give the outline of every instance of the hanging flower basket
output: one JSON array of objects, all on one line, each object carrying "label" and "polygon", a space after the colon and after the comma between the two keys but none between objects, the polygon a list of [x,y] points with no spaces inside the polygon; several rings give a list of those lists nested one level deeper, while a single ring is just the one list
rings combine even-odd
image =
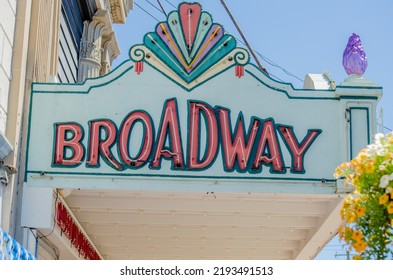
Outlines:
[{"label": "hanging flower basket", "polygon": [[343,204],[341,211],[342,225],[339,229],[339,233],[340,239],[345,241],[357,254],[353,259],[392,259],[393,254],[393,249],[392,245],[393,239],[393,134],[389,133],[385,135],[378,133],[375,137],[374,143],[369,145],[365,148],[353,159],[340,165],[335,172],[335,178],[343,178],[347,186],[353,188],[353,192],[347,197]]}]

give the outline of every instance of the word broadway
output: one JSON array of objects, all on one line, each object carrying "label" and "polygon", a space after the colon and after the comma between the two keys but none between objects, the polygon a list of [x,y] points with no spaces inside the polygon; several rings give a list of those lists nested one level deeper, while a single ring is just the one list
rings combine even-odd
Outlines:
[{"label": "word broadway", "polygon": [[[86,125],[86,132],[82,124],[72,121],[53,124],[54,130],[53,167],[76,167],[84,162],[88,168],[99,168],[101,159],[112,168],[119,171],[147,167],[151,169],[160,169],[163,159],[171,161],[171,170],[182,170],[201,171],[212,167],[217,160],[220,151],[224,170],[228,172],[244,172],[257,173],[262,171],[262,165],[270,167],[269,173],[286,173],[286,167],[282,153],[282,149],[287,149],[291,157],[290,173],[305,173],[304,162],[306,153],[322,130],[318,129],[309,129],[300,142],[291,125],[276,124],[273,118],[262,119],[255,116],[251,117],[247,131],[242,111],[238,114],[236,122],[232,125],[230,109],[218,106],[213,107],[205,102],[189,100],[188,105],[187,131],[180,131],[180,121],[187,118],[180,118],[176,97],[164,102],[161,116],[157,130],[150,114],[144,110],[135,110],[129,113],[118,127],[113,120],[107,118],[90,120]],[[133,136],[137,123],[140,129]],[[130,141],[131,137],[138,140],[135,148],[135,141]],[[181,141],[186,135],[186,142]]]}]

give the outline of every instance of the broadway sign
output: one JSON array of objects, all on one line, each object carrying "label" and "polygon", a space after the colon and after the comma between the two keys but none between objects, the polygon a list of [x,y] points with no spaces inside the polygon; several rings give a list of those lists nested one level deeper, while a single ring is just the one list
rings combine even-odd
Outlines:
[{"label": "broadway sign", "polygon": [[[145,35],[142,44],[131,47],[130,58],[109,74],[100,78],[89,79],[82,84],[33,84],[31,103],[26,178],[28,186],[68,188],[90,188],[213,191],[244,191],[306,193],[334,193],[335,181],[332,175],[336,166],[346,159],[345,152],[351,144],[347,135],[349,121],[346,114],[351,112],[348,101],[355,102],[358,97],[349,89],[323,90],[296,90],[291,85],[276,81],[249,62],[249,55],[246,50],[236,47],[236,39],[224,32],[222,26],[214,22],[208,13],[201,11],[199,4],[181,4],[178,11],[170,13],[166,21],[158,24],[154,31]],[[369,104],[359,109],[367,113],[367,120],[356,125],[362,131],[369,131]],[[375,97],[359,96],[361,102],[375,102]]]}]

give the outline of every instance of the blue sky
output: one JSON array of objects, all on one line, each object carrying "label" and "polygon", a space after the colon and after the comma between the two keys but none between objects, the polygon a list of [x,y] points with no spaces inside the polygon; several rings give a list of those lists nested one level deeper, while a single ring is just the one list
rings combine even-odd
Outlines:
[{"label": "blue sky", "polygon": [[[297,88],[302,88],[304,78],[307,73],[321,73],[325,70],[329,71],[336,83],[341,83],[347,76],[342,65],[342,54],[349,38],[353,32],[359,34],[368,59],[368,67],[363,77],[372,81],[383,88],[383,96],[378,106],[383,108],[385,133],[393,128],[393,84],[392,80],[393,56],[393,26],[391,18],[391,13],[393,9],[393,2],[389,0],[368,1],[340,0],[321,1],[303,0],[294,1],[288,0],[263,1],[258,0],[225,0],[252,48],[271,61],[267,62],[258,57],[265,68],[274,76],[286,82],[290,82]],[[128,58],[128,50],[130,46],[141,43],[144,34],[153,30],[158,21],[165,21],[165,15],[158,10],[159,6],[157,0],[135,0],[134,9],[129,12],[126,24],[122,25],[114,25],[121,51],[121,55],[114,61],[115,66]],[[221,4],[220,0],[200,0],[203,9],[211,13],[214,21],[222,24],[227,32],[241,40],[241,37]],[[160,0],[166,11],[170,12],[182,1],[176,0]],[[280,67],[272,66],[268,62],[273,62]],[[282,69],[296,76],[287,75]],[[239,46],[244,47],[239,41]]]},{"label": "blue sky", "polygon": [[[383,87],[383,96],[377,108],[383,108],[385,133],[393,129],[393,81],[392,77],[393,59],[393,26],[392,21],[393,1],[389,0],[368,1],[340,0],[321,1],[303,0],[294,1],[290,0],[259,1],[255,0],[225,0],[228,6],[253,49],[265,58],[258,57],[263,65],[271,75],[283,81],[292,83],[295,88],[302,88],[304,78],[307,73],[320,73],[327,70],[339,85],[347,76],[342,65],[342,54],[349,38],[353,32],[357,33],[360,37],[368,59],[368,67],[363,77]],[[144,34],[153,31],[158,21],[164,21],[166,17],[159,9],[158,0],[135,0],[134,9],[129,12],[126,24],[114,26],[122,54],[113,62],[115,66],[128,59],[128,51],[131,46],[142,42]],[[195,1],[201,3],[203,9],[211,13],[213,21],[223,25],[226,32],[241,40],[240,36],[219,0]],[[334,242],[328,246],[320,257],[322,259],[335,259],[336,252],[340,255],[346,254],[340,244]],[[174,10],[181,1],[175,0],[159,0],[167,12]],[[246,47],[239,42],[239,46]],[[337,256],[339,260],[343,256]]]}]

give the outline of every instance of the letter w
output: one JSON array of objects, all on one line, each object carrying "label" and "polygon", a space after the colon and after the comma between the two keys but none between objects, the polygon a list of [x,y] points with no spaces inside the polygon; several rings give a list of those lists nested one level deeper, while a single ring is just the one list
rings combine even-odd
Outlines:
[{"label": "letter w", "polygon": [[[249,129],[248,136],[245,136],[244,122],[242,113],[239,114],[235,128],[234,134],[232,131],[229,110],[222,108],[217,108],[220,122],[223,153],[224,162],[224,166],[225,170],[229,171],[233,171],[236,158],[240,170],[243,171],[247,169],[248,162],[258,131],[260,124],[260,120],[254,118],[252,121]],[[247,144],[245,139],[245,138],[247,138]]]}]

